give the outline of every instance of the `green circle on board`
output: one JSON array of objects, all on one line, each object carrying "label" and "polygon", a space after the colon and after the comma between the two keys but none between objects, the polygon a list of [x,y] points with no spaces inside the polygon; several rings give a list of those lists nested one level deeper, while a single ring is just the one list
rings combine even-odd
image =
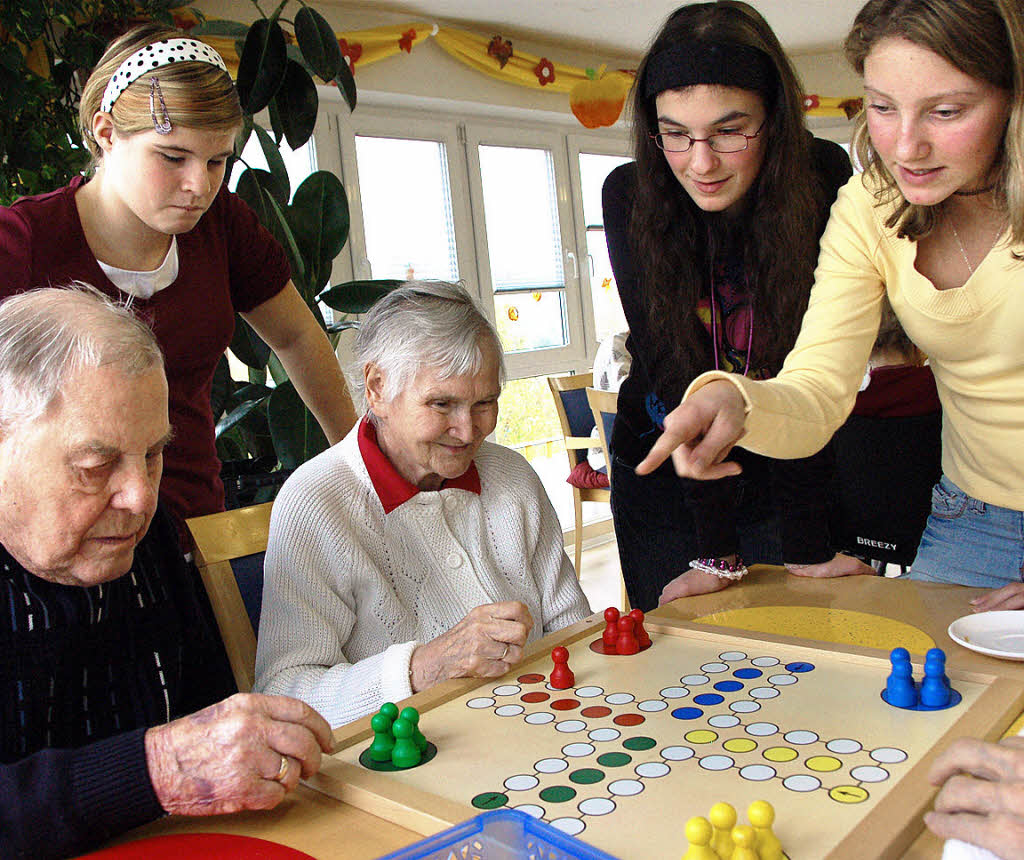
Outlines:
[{"label": "green circle on board", "polygon": [[579,784],[594,784],[603,780],[605,776],[604,772],[593,768],[584,768],[572,772],[569,776],[570,781]]},{"label": "green circle on board", "polygon": [[618,767],[626,765],[632,761],[632,757],[625,753],[615,752],[601,754],[597,759],[598,764],[607,767]]},{"label": "green circle on board", "polygon": [[623,746],[627,749],[637,751],[647,750],[653,748],[656,744],[655,740],[648,737],[639,736],[627,739],[623,742]]},{"label": "green circle on board", "polygon": [[577,793],[575,789],[567,786],[554,786],[543,789],[539,794],[540,798],[546,802],[557,803],[564,802],[574,799]]},{"label": "green circle on board", "polygon": [[474,797],[471,802],[474,807],[487,810],[496,809],[503,807],[508,804],[508,799],[507,795],[497,792],[484,792]]}]

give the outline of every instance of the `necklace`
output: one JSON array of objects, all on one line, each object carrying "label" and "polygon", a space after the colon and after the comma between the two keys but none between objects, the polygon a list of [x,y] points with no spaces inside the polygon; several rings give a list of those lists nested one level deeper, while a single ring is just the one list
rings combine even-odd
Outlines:
[{"label": "necklace", "polygon": [[960,190],[953,192],[955,196],[971,197],[976,196],[990,192],[996,187],[996,182],[981,188],[970,190]]},{"label": "necklace", "polygon": [[[947,219],[949,223],[965,264],[969,272],[969,276],[973,276],[975,270],[970,261],[964,245],[959,235],[952,217],[947,212]],[[981,259],[983,260],[991,250],[1003,230],[1003,225],[1000,224],[995,235],[989,244]]]}]

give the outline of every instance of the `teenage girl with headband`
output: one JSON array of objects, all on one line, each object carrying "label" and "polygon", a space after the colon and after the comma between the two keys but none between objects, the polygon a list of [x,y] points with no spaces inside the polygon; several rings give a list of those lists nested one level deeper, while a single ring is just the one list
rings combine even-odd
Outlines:
[{"label": "teenage girl with headband", "polygon": [[232,337],[235,311],[240,312],[276,354],[332,444],[344,436],[356,417],[339,364],[326,336],[291,281],[286,255],[248,206],[223,185],[226,164],[243,121],[238,96],[221,57],[213,49],[173,29],[146,24],[112,42],[84,86],[79,117],[94,166],[90,178],[77,177],[66,187],[0,208],[0,298],[35,287],[82,281],[123,300],[151,325],[165,354],[174,439],[165,450],[161,496],[180,519],[224,509],[210,400],[213,372]]}]

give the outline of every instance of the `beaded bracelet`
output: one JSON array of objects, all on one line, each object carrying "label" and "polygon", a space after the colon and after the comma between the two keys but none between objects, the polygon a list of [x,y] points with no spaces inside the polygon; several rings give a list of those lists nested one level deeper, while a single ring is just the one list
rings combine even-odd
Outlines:
[{"label": "beaded bracelet", "polygon": [[710,558],[694,559],[689,562],[691,568],[723,578],[733,580],[740,580],[749,572],[740,555],[736,555],[736,563],[730,563],[722,559]]}]

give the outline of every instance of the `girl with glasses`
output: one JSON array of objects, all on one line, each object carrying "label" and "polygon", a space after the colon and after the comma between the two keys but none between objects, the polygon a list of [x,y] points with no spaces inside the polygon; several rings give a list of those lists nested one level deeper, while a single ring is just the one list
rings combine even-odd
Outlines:
[{"label": "girl with glasses", "polygon": [[632,605],[645,610],[676,597],[722,589],[744,575],[746,562],[787,562],[796,573],[830,576],[872,572],[862,561],[835,553],[829,545],[825,497],[830,471],[828,453],[796,461],[773,461],[743,452],[743,475],[712,484],[679,479],[667,465],[646,478],[633,473],[660,433],[664,416],[677,406],[688,384],[702,372],[719,368],[757,380],[774,376],[795,339],[811,285],[818,240],[838,189],[851,175],[850,161],[840,146],[813,138],[804,128],[801,87],[777,39],[763,18],[747,3],[721,0],[681,7],[665,22],[638,70],[632,98],[635,161],[611,172],[603,188],[604,220],[610,258],[630,331],[631,371],[620,392],[612,440],[612,507],[623,573]]}]

